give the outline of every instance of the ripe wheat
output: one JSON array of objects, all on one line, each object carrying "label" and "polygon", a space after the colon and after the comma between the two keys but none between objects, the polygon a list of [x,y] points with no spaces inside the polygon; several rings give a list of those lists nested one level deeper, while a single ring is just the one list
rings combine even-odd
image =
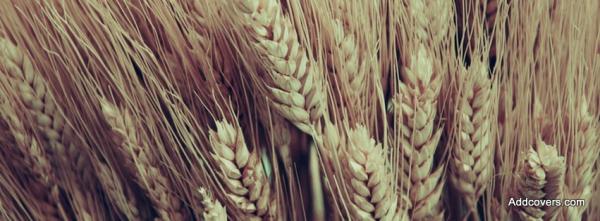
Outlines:
[{"label": "ripe wheat", "polygon": [[144,190],[162,219],[167,220],[184,220],[185,216],[181,205],[178,198],[174,194],[168,179],[164,175],[155,159],[148,151],[148,146],[141,141],[142,138],[138,135],[137,128],[133,118],[128,111],[120,109],[106,100],[101,100],[101,109],[104,116],[111,128],[112,138],[117,147],[115,147],[120,154],[125,163],[126,168]]},{"label": "ripe wheat", "polygon": [[434,155],[441,137],[441,129],[437,128],[434,121],[437,111],[436,105],[441,85],[441,73],[437,73],[430,52],[421,44],[412,56],[408,59],[401,73],[402,81],[400,85],[400,92],[393,97],[390,109],[401,123],[396,125],[398,135],[401,157],[399,168],[404,168],[400,171],[399,186],[410,198],[411,218],[415,220],[431,219],[436,220],[443,220],[443,214],[440,201],[443,188],[442,174],[444,168],[440,166],[434,170]]},{"label": "ripe wheat", "polygon": [[240,127],[232,125],[228,122],[224,121],[222,122],[216,122],[216,130],[210,130],[209,135],[211,147],[214,152],[213,157],[217,166],[222,183],[225,187],[226,194],[231,204],[228,208],[232,210],[239,211],[244,217],[250,219],[261,218],[275,218],[276,212],[274,201],[274,195],[271,194],[271,186],[265,174],[260,157],[256,148],[251,152],[247,147]]},{"label": "ripe wheat", "polygon": [[273,105],[278,112],[305,133],[313,134],[312,124],[323,115],[325,104],[324,80],[320,69],[314,59],[309,56],[305,46],[301,45],[298,39],[298,33],[288,16],[283,14],[279,1],[273,0],[237,0],[235,5],[243,15],[248,30],[254,38],[256,47],[272,64],[271,76],[274,84],[268,87],[273,99]]},{"label": "ripe wheat", "polygon": [[456,146],[452,147],[451,158],[449,164],[450,170],[449,181],[456,190],[461,193],[466,204],[470,209],[475,207],[478,200],[485,190],[491,181],[493,170],[493,162],[494,146],[491,128],[492,99],[491,98],[491,82],[487,77],[487,66],[479,62],[475,62],[470,66],[468,71],[464,70],[465,78],[464,87],[460,89],[460,93],[458,103],[458,111],[455,122],[459,125],[455,136],[457,140]]}]

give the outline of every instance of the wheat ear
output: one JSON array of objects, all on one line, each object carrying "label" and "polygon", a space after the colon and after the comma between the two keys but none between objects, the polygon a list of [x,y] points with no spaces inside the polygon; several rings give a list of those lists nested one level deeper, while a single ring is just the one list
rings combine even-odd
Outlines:
[{"label": "wheat ear", "polygon": [[89,163],[90,162],[86,152],[81,150],[75,141],[75,137],[71,128],[65,125],[65,120],[59,112],[56,102],[45,81],[33,66],[29,57],[22,53],[19,48],[8,40],[0,37],[0,63],[5,69],[7,73],[0,77],[7,77],[9,82],[13,85],[31,116],[37,131],[44,135],[44,145],[50,147],[48,150],[52,158],[57,159],[61,165],[71,169],[81,179],[76,179],[72,177],[67,181],[63,181],[62,185],[71,192],[72,198],[76,203],[73,204],[77,211],[77,215],[82,220],[88,220],[92,218],[90,211],[96,209],[95,205],[91,205],[91,201],[83,199],[84,194],[90,196],[90,192],[82,193],[79,188],[68,188],[69,182],[73,184],[79,184],[91,182],[93,178],[93,169]]},{"label": "wheat ear", "polygon": [[227,217],[226,208],[222,206],[220,202],[212,197],[210,193],[205,189],[201,188],[197,191],[200,196],[203,207],[204,207],[203,218],[206,221],[226,221]]},{"label": "wheat ear", "polygon": [[218,121],[216,124],[216,130],[210,130],[209,135],[209,140],[214,152],[213,157],[219,169],[219,173],[222,183],[225,187],[226,195],[233,204],[229,208],[238,212],[249,219],[262,218],[274,218],[276,210],[274,202],[274,195],[271,194],[271,189],[269,181],[265,175],[265,172],[259,155],[256,148],[251,153],[246,145],[241,128],[233,125],[226,121]]},{"label": "wheat ear", "polygon": [[[21,169],[29,174],[31,178],[27,180],[26,185],[33,189],[32,193],[40,209],[40,218],[51,220],[59,220],[67,218],[59,202],[59,189],[55,182],[54,172],[49,161],[37,141],[30,136],[16,114],[15,110],[9,107],[5,102],[1,104],[0,115],[5,119],[14,138],[16,147],[18,152],[14,155],[19,157],[13,160],[13,164],[18,165],[22,165]],[[6,96],[4,94],[0,93],[0,95]]]},{"label": "wheat ear", "polygon": [[305,46],[301,45],[298,39],[298,33],[288,16],[283,14],[279,0],[237,0],[235,5],[245,19],[247,28],[251,33],[261,54],[268,59],[273,66],[271,73],[274,85],[268,87],[273,99],[272,104],[278,112],[305,133],[312,134],[312,126],[324,113],[326,94],[322,73],[315,60],[309,56]]},{"label": "wheat ear", "polygon": [[[583,199],[588,203],[592,194],[594,177],[597,176],[597,171],[594,167],[595,163],[599,156],[600,152],[600,138],[600,124],[588,110],[588,105],[585,96],[577,114],[577,123],[575,127],[576,132],[575,139],[575,145],[573,148],[573,155],[568,161],[566,176],[566,197],[569,199]],[[577,220],[581,219],[583,214],[587,208],[587,205],[580,207],[567,207],[567,213],[569,220]]]},{"label": "wheat ear", "polygon": [[[520,174],[521,178],[518,185],[517,190],[520,197],[535,200],[554,200],[562,198],[562,186],[564,181],[565,165],[565,161],[564,157],[559,156],[557,150],[554,146],[548,145],[539,138],[536,144],[536,150],[532,148],[528,152],[524,168]],[[529,206],[527,207],[513,207],[516,211],[517,216],[522,220],[555,220],[559,211],[555,206],[541,207]]]},{"label": "wheat ear", "polygon": [[360,126],[356,128],[349,130],[346,148],[343,153],[343,160],[346,165],[344,168],[348,193],[350,200],[350,208],[353,219],[362,220],[394,220],[397,212],[397,198],[394,193],[394,185],[390,178],[393,177],[390,169],[386,167],[384,154],[382,146],[369,136],[367,128]]},{"label": "wheat ear", "polygon": [[439,46],[449,33],[450,35],[450,24],[452,20],[452,2],[443,0],[408,0],[406,3],[409,17],[413,19],[414,25],[411,27],[416,39],[411,39],[414,43],[425,44],[435,47]]},{"label": "wheat ear", "polygon": [[101,181],[101,184],[108,196],[112,201],[113,204],[126,216],[127,220],[134,221],[141,220],[140,216],[135,199],[131,193],[125,191],[125,187],[120,183],[121,179],[113,170],[103,163],[99,163],[97,169],[98,177]]},{"label": "wheat ear", "polygon": [[102,98],[100,102],[103,115],[111,127],[112,138],[117,146],[116,148],[121,157],[125,162],[125,167],[130,174],[134,176],[136,180],[144,190],[146,194],[151,201],[153,206],[158,212],[160,217],[164,220],[184,220],[184,211],[179,200],[174,194],[168,179],[160,169],[156,161],[147,151],[146,146],[142,142],[138,134],[134,120],[129,112],[121,110]]},{"label": "wheat ear", "polygon": [[452,149],[451,159],[449,165],[451,174],[449,177],[450,182],[455,189],[462,194],[467,206],[473,210],[479,198],[483,193],[491,180],[493,169],[493,145],[491,131],[491,81],[487,77],[487,66],[480,62],[474,62],[469,69],[464,82],[464,86],[461,90],[458,99],[459,110],[454,121],[458,124],[457,133],[454,135],[457,140],[456,145]]},{"label": "wheat ear", "polygon": [[416,220],[430,219],[439,220],[444,219],[440,201],[443,186],[442,179],[443,167],[434,168],[434,155],[441,136],[441,130],[436,128],[434,124],[434,119],[437,113],[436,104],[441,85],[441,74],[434,71],[434,65],[430,54],[423,45],[419,46],[414,54],[410,56],[401,72],[402,81],[399,85],[400,92],[392,98],[390,109],[393,114],[400,114],[396,118],[400,121],[397,125],[397,133],[399,133],[399,142],[402,158],[399,167],[404,169],[400,173],[400,181],[399,185],[402,190],[410,198],[411,219]]}]

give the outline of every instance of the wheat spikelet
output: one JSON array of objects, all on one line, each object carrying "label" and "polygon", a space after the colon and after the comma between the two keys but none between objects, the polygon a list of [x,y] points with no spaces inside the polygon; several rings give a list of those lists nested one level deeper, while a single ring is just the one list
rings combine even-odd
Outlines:
[{"label": "wheat spikelet", "polygon": [[214,152],[213,157],[219,169],[219,174],[227,192],[226,194],[228,198],[233,204],[230,209],[238,211],[249,219],[264,218],[274,218],[276,209],[274,204],[269,181],[265,175],[260,157],[256,149],[250,152],[246,144],[240,127],[231,124],[225,121],[217,121],[215,130],[210,129],[209,136],[210,143]]},{"label": "wheat spikelet", "polygon": [[312,134],[312,124],[322,116],[325,106],[325,98],[324,83],[321,71],[316,62],[308,56],[306,48],[299,43],[297,31],[288,17],[283,14],[278,0],[237,0],[236,6],[246,20],[247,29],[252,33],[257,48],[274,65],[271,74],[274,85],[269,86],[273,101],[273,105],[278,112],[304,132]]},{"label": "wheat spikelet", "polygon": [[[9,129],[15,140],[16,149],[20,153],[14,154],[19,157],[12,159],[14,165],[22,165],[22,171],[26,171],[32,177],[25,183],[33,190],[32,193],[39,205],[40,209],[41,217],[48,220],[60,220],[66,218],[59,201],[59,189],[55,182],[54,173],[49,161],[37,141],[28,134],[24,126],[19,120],[14,109],[10,108],[7,103],[0,103],[0,114],[4,120],[8,123]],[[6,94],[0,93],[4,97]]]},{"label": "wheat spikelet", "polygon": [[397,125],[399,136],[400,151],[402,155],[400,167],[405,169],[400,171],[400,188],[406,193],[410,200],[411,218],[415,220],[432,219],[438,220],[443,219],[443,213],[441,208],[440,199],[443,185],[441,179],[444,168],[433,169],[434,164],[433,160],[435,151],[441,136],[441,129],[435,129],[434,120],[437,112],[436,107],[437,99],[440,89],[441,74],[434,71],[434,65],[430,54],[423,45],[419,46],[415,54],[411,56],[401,73],[400,92],[393,97],[390,109],[394,114],[401,114],[397,117],[402,123]]},{"label": "wheat spikelet", "polygon": [[[0,38],[0,64],[5,68],[6,74],[1,77],[7,77],[9,82],[13,85],[31,116],[35,120],[34,123],[37,130],[44,135],[44,145],[49,146],[49,152],[52,158],[57,159],[61,165],[71,169],[81,180],[74,180],[64,181],[62,185],[67,186],[69,181],[72,184],[78,184],[92,182],[93,177],[93,173],[87,153],[78,146],[71,128],[65,125],[65,121],[56,106],[56,102],[45,81],[33,66],[29,57],[22,53],[19,48],[4,38]],[[90,211],[97,207],[92,205],[93,201],[83,200],[83,195],[90,195],[90,193],[81,193],[79,188],[65,188],[71,190],[72,198],[76,203],[72,204],[77,208],[77,215],[83,220],[88,220],[92,218]]]},{"label": "wheat spikelet", "polygon": [[350,199],[350,208],[353,219],[362,220],[393,220],[396,215],[397,199],[394,193],[394,187],[390,178],[392,175],[390,170],[386,168],[384,155],[382,146],[370,137],[366,128],[362,126],[358,126],[357,128],[349,130],[346,149],[343,154],[343,160],[348,164],[344,167],[346,175],[346,185],[349,185],[348,192]]},{"label": "wheat spikelet", "polygon": [[102,98],[101,103],[100,102],[103,115],[111,127],[113,139],[122,158],[125,162],[125,166],[129,173],[134,176],[149,198],[163,220],[184,220],[184,213],[179,201],[174,194],[168,179],[164,176],[157,163],[147,151],[146,146],[141,141],[137,131],[136,126],[129,112],[120,110],[115,106]]},{"label": "wheat spikelet", "polygon": [[[520,197],[532,200],[551,200],[562,199],[562,188],[564,180],[565,165],[565,161],[564,157],[559,156],[557,150],[554,146],[548,145],[539,138],[536,142],[536,150],[532,148],[528,152],[524,168],[521,172],[521,178],[517,187],[517,191]],[[516,211],[518,217],[522,220],[555,220],[559,211],[557,207],[553,206],[543,207],[528,206],[526,207],[513,207]]]},{"label": "wheat spikelet", "polygon": [[449,179],[454,188],[462,194],[467,206],[471,209],[475,207],[478,200],[490,182],[493,171],[493,146],[491,130],[491,109],[492,101],[490,96],[491,90],[491,82],[487,77],[487,67],[480,62],[474,62],[469,69],[465,84],[460,93],[458,100],[459,109],[457,115],[458,131],[456,135],[457,143],[453,148],[449,165],[451,174]]},{"label": "wheat spikelet", "polygon": [[204,205],[203,219],[206,221],[226,221],[227,217],[226,208],[223,206],[221,204],[218,200],[212,198],[212,197],[209,192],[205,189],[201,187],[198,191],[198,192],[200,196],[203,207]]},{"label": "wheat spikelet", "polygon": [[[593,186],[593,180],[597,174],[597,170],[593,168],[600,153],[600,144],[599,140],[600,132],[600,125],[588,109],[588,105],[585,96],[577,114],[578,120],[576,126],[575,146],[573,152],[574,156],[568,162],[566,177],[566,198],[571,199],[582,199],[589,201],[591,197]],[[581,219],[583,213],[588,205],[580,207],[570,207],[566,209],[570,220]]]},{"label": "wheat spikelet", "polygon": [[411,39],[414,43],[425,44],[432,46],[438,46],[450,32],[450,26],[452,13],[451,12],[451,1],[439,0],[407,0],[406,5],[409,17],[413,20],[414,24],[411,28],[413,28],[413,33],[416,37],[416,39]]},{"label": "wheat spikelet", "polygon": [[99,163],[97,171],[98,173],[98,179],[106,181],[108,180],[113,182],[100,182],[108,196],[120,211],[125,214],[128,220],[134,221],[141,220],[140,214],[137,208],[135,200],[131,194],[126,193],[123,186],[120,183],[120,178],[113,170],[103,163]]}]

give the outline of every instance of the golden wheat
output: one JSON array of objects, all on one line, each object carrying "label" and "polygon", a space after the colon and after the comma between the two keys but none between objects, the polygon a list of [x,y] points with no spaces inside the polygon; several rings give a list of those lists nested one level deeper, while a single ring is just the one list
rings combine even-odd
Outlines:
[{"label": "golden wheat", "polygon": [[[517,191],[520,197],[532,200],[558,200],[562,199],[562,188],[564,180],[565,165],[565,161],[564,157],[559,156],[557,150],[554,146],[548,145],[539,138],[536,141],[535,149],[532,147],[528,152],[524,167],[520,174],[521,178],[518,184]],[[528,206],[526,207],[514,207],[518,217],[522,220],[555,220],[560,210],[555,206]]]},{"label": "golden wheat", "polygon": [[202,214],[205,221],[226,221],[227,217],[226,208],[223,206],[221,204],[218,200],[212,198],[211,194],[205,189],[201,188],[197,191],[200,196],[204,211]]},{"label": "golden wheat", "polygon": [[214,152],[213,157],[216,162],[221,180],[225,187],[226,194],[228,198],[232,203],[230,209],[234,209],[240,212],[248,219],[252,219],[260,217],[269,218],[275,218],[276,212],[275,204],[273,203],[274,197],[271,193],[270,183],[265,174],[260,157],[256,148],[251,153],[246,145],[240,126],[235,126],[226,121],[220,121],[216,123],[216,130],[210,130],[209,135],[211,147]]},{"label": "golden wheat", "polygon": [[[59,200],[59,189],[56,184],[54,172],[46,155],[37,142],[27,131],[16,114],[17,112],[12,108],[3,100],[0,104],[0,115],[6,122],[15,141],[15,153],[13,157],[13,165],[21,165],[20,170],[26,172],[30,177],[26,183],[29,187],[33,189],[32,193],[39,205],[40,209],[40,218],[51,220],[56,220],[67,219]],[[3,97],[7,94],[0,93]]]},{"label": "golden wheat", "polygon": [[[106,100],[101,101],[101,108],[103,115],[111,127],[112,137],[117,149],[125,163],[126,168],[130,174],[134,176],[136,180],[146,193],[150,199],[154,207],[158,212],[160,217],[165,220],[184,220],[185,214],[179,200],[174,194],[168,179],[164,175],[155,159],[148,151],[148,146],[143,143],[140,139],[142,139],[138,134],[133,117],[127,110],[121,110]],[[131,211],[133,216],[136,214]]]},{"label": "golden wheat", "polygon": [[348,131],[348,137],[346,147],[343,156],[343,160],[347,165],[344,167],[347,178],[346,183],[349,184],[349,196],[351,200],[351,213],[356,220],[393,220],[396,213],[397,199],[394,195],[394,187],[391,179],[392,175],[390,170],[386,165],[382,146],[370,137],[366,128],[361,126]]},{"label": "golden wheat", "polygon": [[75,136],[71,128],[65,125],[65,120],[56,106],[56,102],[45,81],[33,66],[29,57],[21,52],[19,48],[4,38],[0,38],[0,55],[2,60],[0,63],[5,69],[7,73],[3,75],[14,87],[34,121],[37,131],[44,135],[44,145],[48,146],[51,157],[58,160],[59,164],[71,169],[80,179],[69,178],[71,179],[62,183],[63,187],[71,192],[72,198],[76,203],[72,205],[77,209],[77,216],[82,220],[89,220],[94,216],[90,213],[96,208],[93,201],[84,200],[84,195],[90,196],[90,193],[82,193],[79,187],[67,188],[69,184],[93,183],[93,170],[86,152],[82,150],[76,141]]},{"label": "golden wheat", "polygon": [[491,181],[493,170],[493,158],[494,148],[491,120],[492,106],[491,89],[491,82],[488,78],[487,66],[480,62],[474,62],[468,70],[463,73],[467,75],[464,86],[460,92],[458,103],[458,111],[455,122],[458,124],[458,130],[456,136],[457,141],[452,150],[451,158],[449,163],[450,171],[449,180],[453,187],[462,194],[466,204],[470,209],[475,207],[478,200],[485,190]]},{"label": "golden wheat", "polygon": [[312,124],[323,115],[326,96],[324,89],[324,80],[322,72],[316,62],[308,55],[306,47],[300,44],[298,40],[298,33],[288,16],[283,14],[278,0],[237,0],[235,5],[244,18],[248,29],[254,38],[256,47],[272,64],[271,76],[274,84],[268,87],[273,99],[273,105],[278,112],[304,132],[309,134],[313,134]]},{"label": "golden wheat", "polygon": [[409,58],[401,73],[400,92],[393,97],[390,110],[399,117],[395,117],[401,122],[397,126],[401,157],[400,167],[404,171],[400,171],[399,186],[410,198],[411,218],[415,220],[432,219],[439,220],[444,219],[440,201],[443,187],[442,177],[443,167],[434,168],[434,155],[440,139],[442,131],[433,124],[437,111],[436,104],[441,85],[441,73],[436,72],[435,66],[430,54],[422,44],[413,55]]},{"label": "golden wheat", "polygon": [[[585,96],[576,116],[578,117],[576,128],[576,135],[575,139],[576,145],[573,152],[574,156],[568,162],[566,177],[566,188],[565,193],[567,199],[582,199],[588,202],[592,195],[593,185],[594,179],[597,174],[597,169],[594,168],[595,163],[599,157],[600,151],[600,144],[599,140],[600,132],[600,125],[588,109],[588,105]],[[571,207],[567,208],[567,215],[569,220],[577,220],[581,219],[583,214],[587,207],[587,205],[580,207]]]}]

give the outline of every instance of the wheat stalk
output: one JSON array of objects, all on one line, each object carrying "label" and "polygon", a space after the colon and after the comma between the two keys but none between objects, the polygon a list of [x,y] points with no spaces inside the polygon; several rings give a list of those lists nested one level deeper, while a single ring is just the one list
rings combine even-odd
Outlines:
[{"label": "wheat stalk", "polygon": [[[562,188],[564,180],[565,166],[565,161],[564,157],[559,156],[557,150],[554,146],[548,145],[538,138],[536,142],[536,149],[531,148],[528,152],[524,168],[521,172],[521,178],[517,187],[518,194],[522,198],[526,198],[532,200],[553,200],[562,199]],[[555,220],[560,210],[554,206],[541,207],[529,206],[524,207],[513,207],[516,211],[518,217],[522,220]]]},{"label": "wheat stalk", "polygon": [[479,198],[483,193],[491,180],[493,169],[493,146],[491,130],[492,99],[490,95],[491,91],[491,82],[487,77],[487,66],[480,62],[475,62],[469,67],[464,86],[460,92],[458,103],[459,107],[456,119],[456,123],[458,123],[458,130],[455,136],[457,140],[456,145],[452,149],[451,159],[449,165],[451,174],[449,179],[454,188],[463,195],[466,204],[470,209],[474,209]]},{"label": "wheat stalk", "polygon": [[216,130],[209,130],[209,139],[213,152],[213,158],[218,168],[222,183],[225,187],[227,198],[234,204],[227,208],[238,211],[249,219],[260,218],[275,218],[277,210],[274,203],[274,195],[271,195],[271,189],[269,181],[265,175],[261,160],[257,150],[250,152],[246,144],[240,127],[233,125],[226,121],[218,121],[216,124]]},{"label": "wheat stalk", "polygon": [[[597,177],[597,171],[594,167],[596,161],[599,157],[600,151],[600,138],[600,125],[588,109],[588,105],[585,96],[577,114],[578,119],[575,128],[576,132],[575,139],[575,145],[573,148],[573,157],[569,158],[565,180],[566,184],[565,194],[568,199],[584,199],[586,202],[590,200],[593,188],[593,182],[596,175]],[[580,207],[571,207],[567,208],[567,213],[569,220],[580,220],[587,207],[587,205]]]},{"label": "wheat stalk", "polygon": [[77,213],[81,220],[90,220],[93,216],[91,212],[98,207],[92,201],[83,199],[84,195],[90,196],[91,192],[82,193],[80,188],[68,188],[69,182],[73,184],[92,183],[93,171],[87,153],[83,151],[76,141],[75,137],[71,128],[65,124],[65,119],[60,113],[55,100],[52,94],[49,90],[46,82],[33,66],[29,57],[22,53],[19,48],[8,40],[0,37],[0,58],[2,59],[0,63],[6,70],[6,74],[1,76],[9,81],[14,87],[32,118],[34,122],[37,131],[44,135],[44,145],[50,147],[48,150],[52,158],[57,159],[61,165],[71,169],[80,179],[70,177],[68,181],[64,181],[62,185],[67,189],[71,191],[72,198],[75,202],[72,206],[76,207]]},{"label": "wheat stalk", "polygon": [[222,206],[220,202],[212,197],[210,193],[205,189],[201,188],[197,191],[200,196],[203,207],[204,205],[203,219],[206,221],[226,221],[227,217],[226,208]]},{"label": "wheat stalk", "polygon": [[156,161],[141,140],[138,134],[134,120],[128,111],[121,110],[102,98],[100,102],[103,115],[111,127],[112,137],[117,149],[125,163],[125,167],[131,175],[133,175],[150,199],[153,205],[163,220],[184,220],[184,211],[179,201],[172,191],[173,191],[168,179],[160,169]]},{"label": "wheat stalk", "polygon": [[410,200],[411,218],[415,220],[432,219],[439,220],[443,218],[440,200],[443,184],[442,179],[443,167],[434,168],[434,154],[441,136],[441,130],[435,128],[434,121],[437,111],[436,104],[441,85],[441,74],[434,70],[434,64],[430,54],[423,45],[419,46],[414,54],[410,56],[402,70],[401,75],[403,81],[399,84],[400,92],[392,98],[390,109],[391,112],[400,116],[395,117],[401,122],[397,125],[398,141],[402,158],[399,167],[404,169],[400,173],[400,188],[406,193]]},{"label": "wheat stalk", "polygon": [[346,148],[343,152],[343,159],[346,166],[343,168],[346,175],[346,185],[349,185],[348,190],[348,194],[350,198],[350,208],[353,219],[362,220],[394,220],[397,215],[397,198],[394,193],[394,186],[391,179],[392,175],[391,170],[386,168],[385,159],[382,146],[369,136],[367,129],[361,125],[356,128],[349,130]]},{"label": "wheat stalk", "polygon": [[301,45],[298,39],[298,33],[288,16],[283,15],[279,1],[273,0],[237,0],[235,6],[241,12],[248,30],[254,38],[256,46],[262,55],[268,59],[272,65],[271,75],[274,84],[268,87],[273,99],[273,106],[278,112],[305,133],[312,134],[312,126],[323,114],[326,98],[322,74],[316,62],[309,56],[305,46]]}]

